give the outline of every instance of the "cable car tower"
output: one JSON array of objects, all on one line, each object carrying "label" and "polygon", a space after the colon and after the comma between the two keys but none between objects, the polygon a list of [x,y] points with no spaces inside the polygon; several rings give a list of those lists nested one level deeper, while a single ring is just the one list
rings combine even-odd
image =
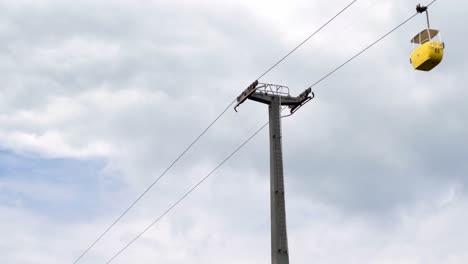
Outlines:
[{"label": "cable car tower", "polygon": [[289,88],[284,86],[271,84],[261,83],[256,80],[237,97],[237,105],[233,108],[237,111],[237,107],[248,99],[269,105],[269,126],[270,156],[270,183],[271,229],[271,252],[272,264],[289,264],[289,257],[286,222],[285,203],[285,197],[283,173],[282,146],[281,137],[281,106],[287,106],[290,110],[290,116],[294,113],[301,107],[312,99],[314,95],[310,88],[307,89],[297,97],[291,97],[289,93]]}]

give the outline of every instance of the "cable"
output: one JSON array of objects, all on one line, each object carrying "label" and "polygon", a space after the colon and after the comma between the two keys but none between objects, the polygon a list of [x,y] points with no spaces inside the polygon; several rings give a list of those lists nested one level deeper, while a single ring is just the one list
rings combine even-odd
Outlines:
[{"label": "cable", "polygon": [[126,215],[145,194],[165,175],[182,157],[186,154],[188,150],[192,148],[195,143],[198,142],[201,137],[215,124],[236,101],[234,100],[211,122],[208,127],[204,129],[200,135],[187,147],[185,149],[170,165],[166,170],[147,187],[142,194],[140,194],[136,200],[112,223],[85,251],[72,263],[75,264],[81,260],[104,236],[119,222],[122,217]]},{"label": "cable", "polygon": [[437,1],[438,0],[433,0],[432,2],[427,5],[427,7],[431,6],[433,3]]},{"label": "cable", "polygon": [[[198,187],[209,177],[225,163],[243,147],[265,127],[269,123],[267,122],[262,126],[252,135],[237,148],[209,173],[204,177],[195,185],[190,189],[182,196],[154,221],[133,239],[109,259],[106,264],[110,263],[129,247],[145,233],[153,226],[158,222],[181,202]],[[311,87],[315,86],[322,81],[359,56],[389,35],[408,22],[418,15],[418,13],[416,13],[385,34],[377,40],[362,50],[342,64],[326,75],[310,86]],[[282,61],[303,44],[314,35],[312,35],[298,46],[261,76],[258,79],[262,77],[275,67]],[[427,6],[431,5],[438,0],[434,0]],[[346,9],[345,7],[338,15]],[[210,125],[210,126],[215,123],[217,119]],[[226,111],[225,109],[224,111],[218,118]],[[234,103],[233,101],[228,108]],[[350,5],[355,2],[354,0]],[[330,20],[328,23],[332,21]]]},{"label": "cable", "polygon": [[[392,33],[411,20],[419,14],[418,12],[407,19],[391,30],[378,39],[356,54],[336,68],[321,78],[310,86],[308,87],[311,88],[315,86],[343,67],[350,62],[362,54],[382,40]],[[428,6],[432,5],[433,3],[437,1],[438,0],[433,0]]]},{"label": "cable", "polygon": [[[237,100],[234,100],[219,114],[199,136],[187,147],[185,149],[170,165],[166,170],[148,186],[138,198],[107,228],[90,246],[72,263],[74,264],[78,263],[109,231],[124,217],[153,186],[180,160],[193,146],[225,113],[235,102]],[[260,76],[257,80],[264,76],[277,66],[310,39],[324,28],[358,0],[354,0],[334,16],[317,30],[302,42],[276,63]]]},{"label": "cable", "polygon": [[355,0],[351,2],[329,20],[313,33],[302,42],[293,49],[286,55],[283,57],[266,71],[262,74],[255,80],[257,80],[261,79],[263,77],[277,66],[288,57],[298,49],[309,40],[318,33],[329,24],[346,10],[358,0]]},{"label": "cable", "polygon": [[219,164],[211,171],[196,184],[183,195],[165,211],[140,233],[133,239],[115,254],[106,262],[106,264],[110,263],[129,247],[145,233],[153,226],[157,223],[174,208],[191,193],[205,181],[209,177],[216,171],[233,156],[261,131],[270,123],[268,122],[263,125],[254,133],[238,147],[230,154]]}]

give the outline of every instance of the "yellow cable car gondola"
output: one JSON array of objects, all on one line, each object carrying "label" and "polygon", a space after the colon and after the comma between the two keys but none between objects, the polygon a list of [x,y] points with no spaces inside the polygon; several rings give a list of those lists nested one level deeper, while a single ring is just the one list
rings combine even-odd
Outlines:
[{"label": "yellow cable car gondola", "polygon": [[427,7],[422,6],[418,5],[416,9],[419,13],[426,12],[427,20],[428,27],[416,35],[410,42],[417,46],[413,51],[410,58],[410,62],[413,66],[414,69],[424,71],[430,71],[442,61],[444,53],[445,46],[441,39],[439,30],[433,29],[430,28]]}]

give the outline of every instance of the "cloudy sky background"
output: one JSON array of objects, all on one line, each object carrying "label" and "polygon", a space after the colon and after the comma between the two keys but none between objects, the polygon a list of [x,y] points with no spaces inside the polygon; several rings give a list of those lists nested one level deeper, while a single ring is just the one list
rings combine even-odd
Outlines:
[{"label": "cloudy sky background", "polygon": [[[346,5],[350,0],[316,1],[61,1],[2,1],[0,5],[0,233],[0,262],[5,264],[48,263],[72,263],[104,230],[242,90],[282,56]],[[425,26],[425,16],[419,16],[315,88],[316,98],[293,116],[283,120],[283,139],[290,256],[291,263],[448,263],[459,264],[468,262],[468,210],[468,146],[467,65],[464,51],[468,4],[462,1],[439,0],[430,9],[432,26],[441,30],[447,47],[444,62],[430,73],[413,71],[409,63],[410,39]],[[270,263],[268,133],[265,129],[176,209],[113,262],[118,263]],[[195,183],[210,171],[267,120],[267,106],[247,101],[237,114],[231,109],[80,263],[104,263]],[[418,1],[360,0],[327,28],[260,81],[285,85],[296,95],[341,63],[411,15]]]}]

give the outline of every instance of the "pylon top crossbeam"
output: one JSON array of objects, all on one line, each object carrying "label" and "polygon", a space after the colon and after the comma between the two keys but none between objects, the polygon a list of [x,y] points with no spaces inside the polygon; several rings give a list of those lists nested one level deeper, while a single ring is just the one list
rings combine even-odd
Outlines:
[{"label": "pylon top crossbeam", "polygon": [[314,94],[311,90],[311,88],[307,89],[298,96],[294,97],[291,96],[289,88],[287,86],[265,83],[260,83],[257,81],[255,81],[244,90],[237,98],[237,104],[234,108],[236,111],[239,106],[248,99],[258,102],[266,104],[271,104],[272,100],[276,97],[280,99],[280,105],[284,105],[289,107],[292,114],[309,101],[314,98]]}]

